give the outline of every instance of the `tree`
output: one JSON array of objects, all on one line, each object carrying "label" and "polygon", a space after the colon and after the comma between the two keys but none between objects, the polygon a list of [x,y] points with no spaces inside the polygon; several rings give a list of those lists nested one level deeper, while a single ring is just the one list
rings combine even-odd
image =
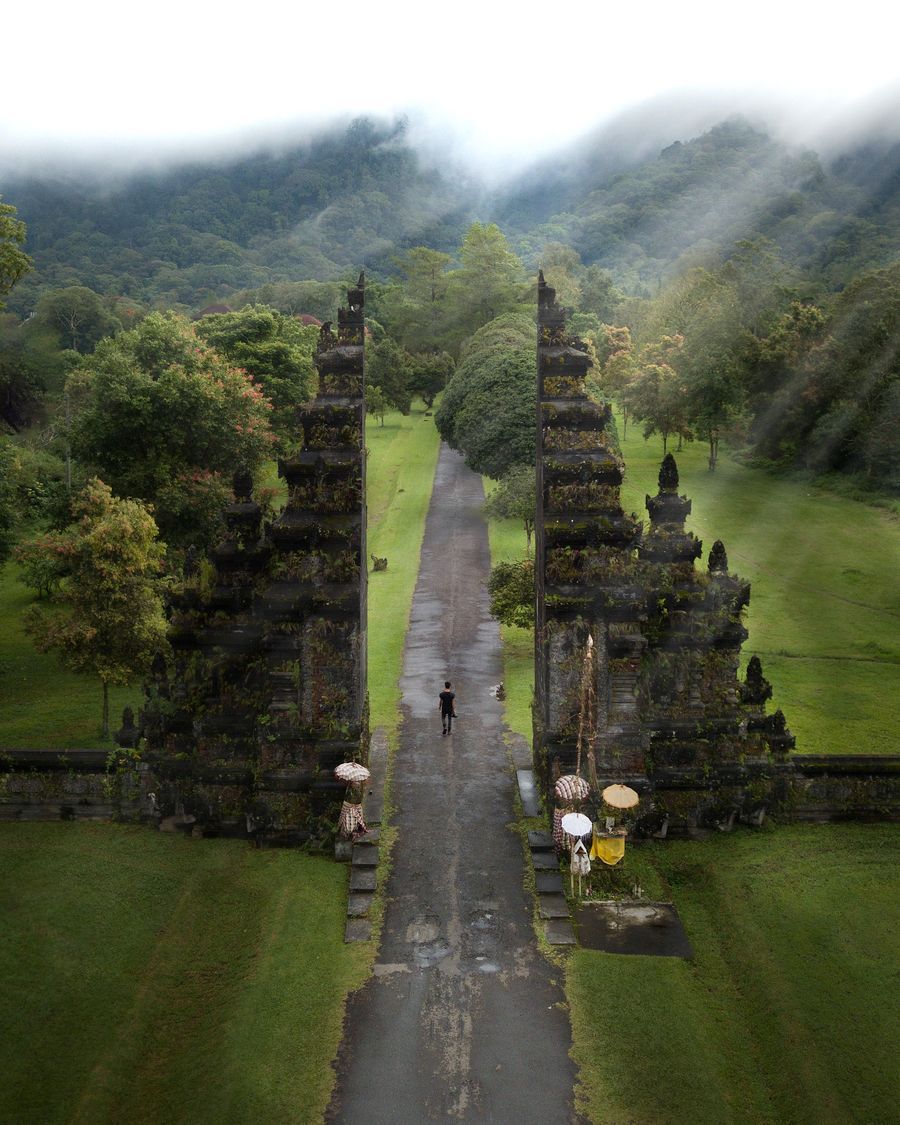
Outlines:
[{"label": "tree", "polygon": [[509,313],[485,325],[464,346],[459,363],[449,381],[435,414],[435,422],[443,440],[464,454],[467,465],[475,471],[499,479],[515,464],[535,464],[536,370],[535,365],[535,327],[532,318],[523,313]]},{"label": "tree", "polygon": [[469,227],[459,249],[460,267],[449,274],[447,299],[450,306],[450,316],[453,327],[451,336],[456,345],[493,319],[513,310],[525,294],[525,273],[521,261],[509,247],[506,239],[496,224],[484,224],[476,222]]},{"label": "tree", "polygon": [[41,652],[56,651],[69,668],[98,676],[103,688],[102,736],[109,737],[109,684],[125,684],[147,669],[155,654],[165,645],[166,627],[160,575],[165,547],[157,541],[157,527],[147,507],[138,501],[117,499],[101,480],[90,480],[76,506],[77,521],[63,532],[46,536],[44,551],[63,559],[68,576],[59,593],[54,611],[32,606],[25,614],[25,627]]},{"label": "tree", "polygon": [[420,395],[427,408],[431,409],[436,397],[445,386],[454,370],[453,359],[446,351],[412,355],[412,363],[409,381],[410,392]]},{"label": "tree", "polygon": [[523,628],[533,628],[535,619],[534,561],[530,558],[517,562],[500,562],[492,568],[488,583],[491,615],[503,624]]},{"label": "tree", "polygon": [[577,252],[569,246],[558,242],[550,242],[545,244],[540,254],[540,266],[547,284],[555,288],[557,301],[560,305],[574,310],[580,308],[582,301],[582,292],[579,276],[583,271],[581,260]]},{"label": "tree", "polygon": [[46,291],[39,300],[35,312],[35,320],[57,332],[62,346],[81,353],[91,353],[102,338],[121,330],[122,324],[104,305],[100,296],[90,288],[77,285]]},{"label": "tree", "polygon": [[384,424],[384,417],[387,407],[387,402],[382,388],[370,385],[366,386],[365,398],[366,412],[379,418],[382,427]]},{"label": "tree", "polygon": [[271,419],[272,428],[283,441],[289,441],[296,435],[296,409],[315,394],[316,378],[313,357],[319,332],[314,326],[306,327],[294,318],[261,305],[255,305],[233,312],[205,316],[196,325],[197,335],[233,364],[247,372],[261,388],[273,407]]},{"label": "tree", "polygon": [[4,308],[2,298],[9,292],[19,279],[25,275],[33,266],[33,261],[21,248],[24,243],[26,235],[25,224],[16,218],[16,208],[11,204],[3,203],[0,196],[0,309]]},{"label": "tree", "polygon": [[497,487],[485,501],[485,511],[488,516],[499,519],[519,519],[523,524],[526,535],[526,550],[530,555],[536,508],[536,479],[534,467],[527,465],[514,465],[501,478]]},{"label": "tree", "polygon": [[389,320],[393,331],[411,351],[425,351],[439,347],[445,336],[447,326],[449,275],[448,270],[452,262],[451,255],[423,246],[410,248],[403,256],[394,259],[395,264],[404,276],[402,285],[398,287],[387,301]]},{"label": "tree", "polygon": [[690,432],[687,421],[687,389],[683,380],[669,364],[646,364],[641,366],[638,375],[623,391],[622,400],[635,418],[644,423],[643,434],[646,439],[654,433],[659,433],[663,441],[663,453],[667,453],[667,443],[670,435],[676,433],[681,437],[690,437]]},{"label": "tree", "polygon": [[[156,503],[160,529],[168,541],[179,541],[179,530],[188,520],[179,501],[179,512],[166,507],[167,486],[198,473],[222,474],[229,482],[238,465],[254,470],[271,452],[274,439],[269,424],[271,405],[249,375],[235,367],[198,337],[190,323],[174,315],[154,313],[147,317],[136,329],[102,341],[94,354],[71,377],[67,385],[75,411],[70,435],[74,455],[101,472],[116,493]],[[204,510],[207,506],[208,488],[199,488],[196,495]]]},{"label": "tree", "polygon": [[405,415],[410,412],[412,397],[410,382],[412,371],[412,358],[391,336],[387,336],[372,348],[367,355],[366,366],[366,375],[368,383],[381,390],[387,403]]},{"label": "tree", "polygon": [[672,434],[677,434],[679,439],[692,437],[688,421],[688,394],[685,379],[675,370],[678,355],[684,343],[684,337],[678,335],[663,337],[660,341],[641,349],[636,374],[620,393],[623,406],[644,424],[644,438],[658,432],[663,438],[663,453],[666,454],[668,438]]}]

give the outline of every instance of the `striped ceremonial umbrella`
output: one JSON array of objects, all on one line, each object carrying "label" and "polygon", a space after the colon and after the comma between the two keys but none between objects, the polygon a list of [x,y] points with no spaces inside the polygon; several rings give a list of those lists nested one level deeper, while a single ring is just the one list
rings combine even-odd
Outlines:
[{"label": "striped ceremonial umbrella", "polygon": [[554,791],[557,799],[563,802],[568,802],[584,800],[590,792],[590,786],[584,779],[577,775],[563,775],[556,781]]},{"label": "striped ceremonial umbrella", "polygon": [[370,772],[367,768],[356,762],[345,762],[336,767],[334,773],[336,778],[351,784],[357,784],[366,781],[371,777]]}]

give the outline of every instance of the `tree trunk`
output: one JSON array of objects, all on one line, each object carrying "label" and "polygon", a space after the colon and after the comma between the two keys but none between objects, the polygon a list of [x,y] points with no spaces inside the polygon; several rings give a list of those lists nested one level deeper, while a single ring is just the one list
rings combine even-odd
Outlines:
[{"label": "tree trunk", "polygon": [[531,543],[532,537],[533,521],[525,520],[524,523],[526,534],[526,553],[530,555],[531,551]]},{"label": "tree trunk", "polygon": [[105,739],[109,737],[109,700],[108,681],[102,681],[103,691],[102,733],[102,737]]}]

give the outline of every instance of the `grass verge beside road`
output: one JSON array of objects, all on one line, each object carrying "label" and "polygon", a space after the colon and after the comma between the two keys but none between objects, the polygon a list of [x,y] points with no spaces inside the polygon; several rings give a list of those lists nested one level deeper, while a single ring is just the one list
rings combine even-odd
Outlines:
[{"label": "grass verge beside road", "polygon": [[368,553],[388,559],[386,571],[373,572],[370,565],[368,592],[368,684],[372,727],[384,726],[390,737],[395,737],[399,721],[400,691],[399,684],[403,663],[403,649],[417,577],[423,536],[440,444],[436,427],[419,402],[407,416],[394,412],[385,414],[383,426],[367,418],[366,441],[369,453],[367,469]]},{"label": "grass verge beside road", "polygon": [[595,1125],[663,1125],[780,1122],[814,1125],[845,1121],[885,1122],[895,1120],[900,1091],[895,1056],[900,1024],[890,985],[900,954],[900,888],[897,875],[900,841],[895,825],[784,826],[761,832],[741,832],[700,842],[671,842],[631,852],[649,896],[674,900],[694,950],[695,960],[614,955],[578,949],[567,962],[567,979],[582,1110]]},{"label": "grass verge beside road", "polygon": [[311,1123],[320,1121],[334,1080],[330,1065],[340,1038],[344,997],[364,979],[371,955],[369,947],[343,945],[346,867],[293,851],[258,851],[239,841],[186,839],[133,826],[64,824],[0,824],[0,906],[5,924],[0,950],[0,1047],[5,1063],[0,1093],[0,1120],[28,1124],[74,1123],[253,1122]]}]

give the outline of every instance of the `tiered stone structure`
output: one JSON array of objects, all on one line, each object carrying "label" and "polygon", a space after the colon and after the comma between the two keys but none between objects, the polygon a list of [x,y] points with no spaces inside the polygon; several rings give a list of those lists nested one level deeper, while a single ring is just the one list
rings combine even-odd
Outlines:
[{"label": "tiered stone structure", "polygon": [[339,314],[337,334],[328,323],[322,327],[315,360],[319,373],[319,396],[298,411],[299,450],[278,463],[289,492],[285,508],[270,524],[253,496],[250,474],[237,472],[234,484],[235,501],[225,511],[226,534],[212,555],[215,575],[207,581],[192,558],[187,559],[183,589],[173,596],[170,638],[176,657],[172,679],[163,661],[156,663],[142,720],[156,792],[153,805],[158,816],[191,815],[203,831],[247,833],[266,840],[292,842],[315,835],[318,817],[333,825],[345,786],[333,780],[332,769],[342,760],[367,757],[364,400],[364,279],[362,275]]},{"label": "tiered stone structure", "polygon": [[602,785],[623,780],[654,798],[644,803],[649,825],[666,817],[673,830],[729,821],[773,796],[771,764],[783,762],[794,741],[780,712],[768,716],[764,707],[771,692],[757,660],[751,662],[744,685],[737,680],[741,645],[748,635],[740,618],[750,596],[749,585],[730,573],[723,544],[714,543],[705,572],[694,568],[703,545],[683,526],[692,502],[678,493],[678,470],[672,454],[662,461],[657,495],[645,498],[650,522],[645,531],[635,517],[623,514],[618,493],[624,468],[610,424],[610,411],[587,398],[583,380],[591,361],[577,340],[566,335],[564,313],[541,275],[539,282],[538,339],[538,486],[536,530],[536,681],[535,740],[536,764],[549,794],[556,777],[575,767],[581,660],[588,633],[594,638],[596,716],[589,747],[582,748],[589,774]]}]

